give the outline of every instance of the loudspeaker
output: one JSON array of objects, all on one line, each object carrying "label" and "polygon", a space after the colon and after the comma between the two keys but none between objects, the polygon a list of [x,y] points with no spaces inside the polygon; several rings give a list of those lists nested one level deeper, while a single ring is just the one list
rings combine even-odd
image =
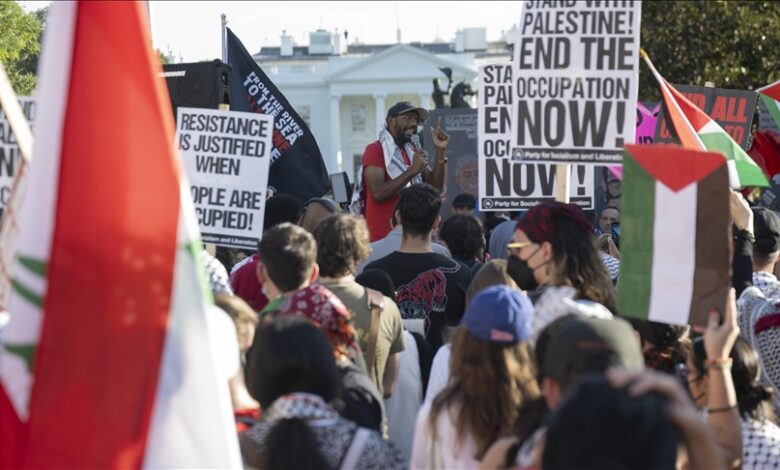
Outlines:
[{"label": "loudspeaker", "polygon": [[164,64],[162,76],[165,77],[174,114],[174,120],[177,116],[177,110],[178,106],[199,108],[216,109],[222,104],[230,104],[230,74],[231,66],[217,59],[210,62],[204,62],[173,64]]}]

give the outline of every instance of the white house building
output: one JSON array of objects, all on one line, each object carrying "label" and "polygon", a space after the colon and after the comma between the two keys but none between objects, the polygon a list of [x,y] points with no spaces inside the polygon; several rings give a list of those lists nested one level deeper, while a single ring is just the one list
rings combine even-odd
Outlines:
[{"label": "white house building", "polygon": [[[309,34],[309,46],[295,46],[291,36],[282,35],[280,47],[264,47],[253,57],[310,127],[318,143],[330,174],[346,170],[352,182],[366,145],[376,139],[379,130],[384,124],[387,109],[398,101],[408,101],[428,109],[434,108],[432,79],[438,78],[442,88],[446,90],[447,79],[439,68],[449,67],[452,71],[452,86],[465,79],[475,91],[479,65],[509,60],[511,56],[511,43],[506,40],[486,42],[485,28],[468,28],[457,32],[454,42],[419,43],[384,45],[346,44],[346,39],[339,34],[321,30]],[[504,36],[511,37],[512,30]]]}]

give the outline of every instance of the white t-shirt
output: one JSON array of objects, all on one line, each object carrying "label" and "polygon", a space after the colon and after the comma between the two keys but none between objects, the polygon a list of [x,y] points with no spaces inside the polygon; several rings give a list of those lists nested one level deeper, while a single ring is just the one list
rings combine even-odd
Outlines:
[{"label": "white t-shirt", "polygon": [[429,403],[441,392],[448,382],[449,374],[449,362],[451,351],[451,344],[446,344],[441,347],[437,351],[432,362],[428,384],[425,396],[426,403]]},{"label": "white t-shirt", "polygon": [[476,447],[471,435],[467,433],[464,437],[462,444],[458,446],[456,425],[451,418],[456,415],[457,410],[452,408],[442,410],[436,418],[436,437],[435,442],[432,438],[428,424],[431,407],[431,403],[426,401],[421,408],[418,414],[415,428],[410,465],[410,469],[429,469],[433,468],[454,469],[475,469],[479,467],[480,461],[475,459]]},{"label": "white t-shirt", "polygon": [[416,417],[422,403],[422,383],[417,346],[414,337],[407,331],[403,331],[406,348],[400,353],[400,363],[396,388],[392,396],[384,401],[387,415],[390,441],[400,449],[404,459],[404,464],[407,466],[410,458]]}]

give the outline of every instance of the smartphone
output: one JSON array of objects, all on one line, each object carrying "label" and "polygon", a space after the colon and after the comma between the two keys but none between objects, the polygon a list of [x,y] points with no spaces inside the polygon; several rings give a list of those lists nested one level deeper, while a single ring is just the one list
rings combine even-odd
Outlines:
[{"label": "smartphone", "polygon": [[621,230],[619,222],[614,222],[611,226],[611,236],[615,245],[619,248],[619,244],[621,232]]}]

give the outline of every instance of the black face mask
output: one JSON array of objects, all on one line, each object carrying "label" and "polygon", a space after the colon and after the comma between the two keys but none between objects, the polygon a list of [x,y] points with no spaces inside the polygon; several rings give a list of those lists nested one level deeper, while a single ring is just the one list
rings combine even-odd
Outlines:
[{"label": "black face mask", "polygon": [[507,260],[507,272],[510,276],[520,288],[527,291],[531,291],[536,289],[538,285],[535,279],[533,270],[529,266],[527,261],[515,256],[510,255]]}]

